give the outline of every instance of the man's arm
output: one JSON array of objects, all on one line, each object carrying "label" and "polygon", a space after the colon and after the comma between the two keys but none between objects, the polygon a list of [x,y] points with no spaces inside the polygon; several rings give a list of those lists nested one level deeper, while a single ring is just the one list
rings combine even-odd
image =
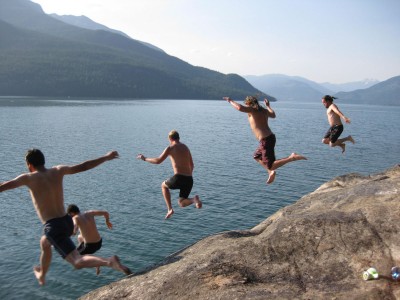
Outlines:
[{"label": "man's arm", "polygon": [[146,157],[142,154],[137,155],[137,159],[140,159],[147,162],[154,164],[161,164],[168,156],[170,152],[170,147],[168,146],[161,154],[159,157],[155,158],[148,158]]},{"label": "man's arm", "polygon": [[343,119],[346,123],[350,123],[351,121],[350,119],[345,116],[344,115],[335,104],[332,104],[331,106],[333,111],[338,115],[339,115],[339,117]]},{"label": "man's arm", "polygon": [[119,158],[119,155],[117,151],[113,151],[109,152],[105,155],[101,157],[91,160],[86,161],[82,163],[72,166],[62,166],[62,170],[64,171],[64,174],[73,174],[86,171],[94,168],[107,161],[117,158]]},{"label": "man's arm", "polygon": [[17,178],[1,183],[0,184],[0,192],[6,191],[7,190],[14,189],[19,187],[28,185],[28,174],[23,174],[16,177]]},{"label": "man's arm", "polygon": [[236,109],[239,111],[248,113],[249,112],[251,111],[251,108],[246,106],[244,106],[236,102],[229,97],[223,97],[223,99],[227,101],[229,103]]},{"label": "man's arm", "polygon": [[74,226],[72,235],[76,235],[79,229],[79,225],[78,224],[77,217],[75,216],[72,218]]},{"label": "man's arm", "polygon": [[266,108],[268,112],[268,117],[272,118],[276,118],[276,116],[275,111],[271,108],[269,100],[266,98],[265,97],[264,102],[266,106]]},{"label": "man's arm", "polygon": [[90,210],[92,211],[88,211],[85,213],[92,215],[93,217],[96,216],[104,216],[106,223],[106,224],[109,229],[112,229],[112,224],[109,219],[109,213],[107,211],[97,210]]}]

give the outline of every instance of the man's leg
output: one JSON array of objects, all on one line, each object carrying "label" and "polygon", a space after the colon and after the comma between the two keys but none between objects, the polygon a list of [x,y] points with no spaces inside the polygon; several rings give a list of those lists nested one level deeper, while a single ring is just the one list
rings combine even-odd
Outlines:
[{"label": "man's leg", "polygon": [[257,160],[267,171],[269,173],[269,177],[266,183],[269,184],[273,182],[275,178],[276,174],[275,170],[290,162],[296,161],[299,160],[307,160],[307,158],[301,155],[296,153],[292,153],[291,155],[286,158],[275,160],[270,168],[266,165],[260,160]]},{"label": "man's leg", "polygon": [[174,212],[173,207],[172,209],[171,199],[171,195],[168,186],[167,186],[164,181],[161,186],[162,190],[162,193],[164,197],[168,211],[165,217],[165,219],[167,219],[171,217]]},{"label": "man's leg", "polygon": [[337,139],[334,143],[330,142],[330,146],[333,147],[337,146],[341,147],[343,154],[345,151],[345,142],[348,141],[353,142],[351,143],[355,144],[355,142],[351,135],[349,135],[349,136],[345,138]]},{"label": "man's leg", "polygon": [[40,261],[40,265],[33,268],[34,274],[38,281],[40,285],[44,285],[45,283],[45,277],[50,265],[52,256],[52,251],[50,242],[47,239],[45,235],[44,234],[41,238],[40,242],[41,252]]},{"label": "man's leg", "polygon": [[200,209],[201,207],[202,209],[202,202],[199,197],[200,196],[196,195],[192,198],[179,198],[178,202],[180,206],[180,207],[184,207],[188,206],[192,204],[195,204],[196,208]]},{"label": "man's leg", "polygon": [[127,275],[132,274],[131,270],[120,263],[119,258],[115,255],[108,259],[95,256],[91,255],[80,255],[76,249],[69,253],[65,259],[70,263],[77,269],[86,268],[95,268],[105,266],[112,268],[123,273]]}]

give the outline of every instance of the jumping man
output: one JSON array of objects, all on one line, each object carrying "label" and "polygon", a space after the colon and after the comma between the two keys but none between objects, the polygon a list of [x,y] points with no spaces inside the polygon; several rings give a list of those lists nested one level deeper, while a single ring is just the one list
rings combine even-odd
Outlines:
[{"label": "jumping man", "polygon": [[127,275],[132,273],[129,269],[121,264],[119,259],[116,255],[109,258],[103,258],[90,255],[82,256],[77,250],[70,237],[73,232],[74,225],[71,217],[66,213],[64,205],[63,180],[64,176],[74,174],[92,169],[105,162],[113,159],[118,158],[118,152],[114,151],[96,159],[86,161],[80,164],[70,166],[64,165],[60,165],[49,168],[45,168],[45,158],[42,152],[38,149],[32,149],[27,152],[25,159],[29,173],[25,173],[18,176],[14,179],[0,184],[0,192],[7,190],[25,186],[29,188],[33,204],[36,210],[37,214],[43,225],[44,234],[40,240],[41,250],[40,265],[34,267],[34,273],[40,285],[44,285],[46,274],[50,266],[52,254],[51,245],[53,245],[57,252],[67,261],[77,269],[105,266],[110,267]]},{"label": "jumping man", "polygon": [[169,155],[174,173],[174,176],[169,179],[164,181],[161,186],[163,195],[167,206],[167,212],[165,219],[170,218],[174,212],[171,201],[170,189],[180,189],[178,203],[181,207],[185,207],[194,204],[196,208],[200,209],[202,207],[202,203],[198,195],[196,195],[192,198],[189,197],[193,184],[193,179],[192,175],[194,166],[190,150],[186,145],[180,142],[180,137],[177,131],[173,130],[169,134],[170,145],[163,151],[159,157],[155,158],[150,158],[146,157],[142,154],[138,154],[137,158],[153,164],[161,164]]},{"label": "jumping man", "polygon": [[328,120],[330,127],[322,140],[323,144],[328,144],[332,147],[338,146],[342,149],[342,153],[346,152],[345,151],[345,142],[348,141],[352,142],[354,144],[355,142],[351,135],[347,136],[346,138],[338,139],[342,132],[344,128],[342,123],[341,118],[347,123],[351,123],[351,120],[345,116],[333,102],[336,98],[329,95],[325,95],[322,99],[323,104],[327,110],[327,114]]},{"label": "jumping man", "polygon": [[242,105],[234,101],[229,97],[222,97],[224,99],[240,112],[247,113],[250,126],[254,135],[259,142],[259,146],[254,153],[253,157],[260,165],[266,169],[269,175],[268,179],[265,183],[269,184],[274,181],[276,174],[276,169],[290,162],[307,159],[303,156],[296,153],[293,153],[286,158],[276,160],[275,155],[275,151],[276,137],[272,132],[268,125],[268,118],[275,118],[276,115],[269,102],[266,98],[264,101],[266,108],[260,106],[256,97],[252,96],[247,96],[244,102],[245,106]]}]

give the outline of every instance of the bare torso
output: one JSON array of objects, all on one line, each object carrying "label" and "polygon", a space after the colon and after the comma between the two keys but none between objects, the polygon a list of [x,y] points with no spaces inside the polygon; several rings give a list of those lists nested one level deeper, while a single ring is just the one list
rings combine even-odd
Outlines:
[{"label": "bare torso", "polygon": [[331,127],[335,125],[342,125],[342,123],[340,117],[333,109],[333,104],[327,108],[327,113],[328,121]]},{"label": "bare torso", "polygon": [[179,174],[183,175],[192,176],[193,170],[194,167],[192,157],[189,149],[185,144],[178,142],[174,142],[176,143],[172,143],[169,147],[169,155],[174,173],[175,174]]},{"label": "bare torso", "polygon": [[29,187],[32,201],[41,222],[44,223],[50,219],[62,217],[66,215],[66,212],[64,207],[63,186],[63,174],[59,171],[57,167],[54,167],[49,169],[44,168],[43,170],[37,171],[27,174],[28,178],[28,182],[27,186]]},{"label": "bare torso", "polygon": [[96,226],[95,220],[94,216],[89,213],[91,212],[85,212],[74,216],[74,219],[79,228],[81,234],[83,238],[85,243],[95,243],[99,241],[100,241],[101,237]]},{"label": "bare torso", "polygon": [[257,139],[258,140],[260,140],[272,134],[272,132],[269,127],[268,124],[268,114],[266,110],[264,109],[260,110],[252,109],[251,112],[248,112],[248,117],[249,123],[253,133]]}]

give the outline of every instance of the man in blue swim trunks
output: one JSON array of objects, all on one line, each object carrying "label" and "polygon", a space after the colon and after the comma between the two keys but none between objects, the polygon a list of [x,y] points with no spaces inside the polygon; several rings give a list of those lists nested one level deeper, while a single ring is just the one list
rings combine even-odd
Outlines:
[{"label": "man in blue swim trunks", "polygon": [[[76,235],[79,229],[78,240],[79,244],[77,248],[78,252],[82,255],[93,254],[99,250],[102,246],[102,239],[98,231],[96,224],[95,217],[98,216],[104,216],[106,224],[109,229],[112,229],[112,224],[110,221],[109,213],[104,210],[92,210],[81,212],[78,206],[74,204],[70,204],[67,209],[67,213],[72,217],[74,225],[73,235]],[[96,272],[97,276],[100,272],[100,267],[96,267]]]},{"label": "man in blue swim trunks", "polygon": [[153,164],[161,164],[169,155],[175,175],[162,183],[162,191],[166,204],[168,210],[165,219],[170,218],[174,212],[171,201],[170,189],[179,189],[180,191],[178,203],[181,207],[185,207],[195,203],[195,207],[200,209],[202,207],[202,203],[198,195],[196,195],[192,198],[188,198],[192,189],[193,183],[192,172],[193,174],[194,165],[189,148],[184,144],[180,142],[180,137],[178,131],[172,130],[169,134],[170,145],[163,151],[159,157],[155,158],[150,158],[146,157],[142,154],[138,154],[137,158]]},{"label": "man in blue swim trunks", "polygon": [[329,95],[325,95],[322,99],[323,104],[327,110],[327,114],[328,120],[330,127],[322,140],[322,143],[328,144],[332,147],[338,146],[342,149],[342,153],[346,152],[345,151],[345,142],[348,141],[352,142],[354,144],[355,142],[351,135],[350,135],[345,138],[339,139],[339,137],[343,131],[344,128],[341,119],[343,119],[346,123],[350,123],[352,121],[344,115],[334,103],[333,105],[333,100],[337,98]]},{"label": "man in blue swim trunks", "polygon": [[242,105],[234,101],[229,97],[222,97],[224,99],[240,112],[247,113],[250,126],[254,135],[259,142],[259,146],[254,153],[253,158],[268,172],[269,176],[266,182],[268,184],[272,183],[275,179],[276,173],[276,169],[290,162],[307,159],[303,156],[293,152],[289,157],[278,159],[276,159],[274,150],[276,141],[276,138],[269,127],[268,122],[268,118],[275,118],[276,116],[275,111],[271,108],[269,100],[264,98],[264,102],[267,108],[260,106],[256,97],[252,96],[247,96],[244,102],[245,106]]},{"label": "man in blue swim trunks", "polygon": [[121,264],[117,256],[113,256],[109,258],[103,258],[90,255],[86,255],[82,256],[77,250],[70,237],[72,235],[74,227],[72,219],[66,212],[64,206],[63,179],[65,175],[70,175],[89,170],[107,161],[118,158],[118,152],[112,151],[101,157],[72,166],[60,165],[49,168],[45,168],[45,159],[43,153],[38,149],[30,149],[27,153],[25,158],[29,173],[25,173],[18,176],[14,179],[0,184],[0,192],[24,186],[29,188],[33,203],[39,218],[43,224],[43,228],[44,234],[40,240],[41,250],[40,265],[34,267],[34,273],[40,285],[45,285],[45,277],[51,262],[52,253],[51,246],[53,245],[57,252],[67,261],[77,269],[105,266],[110,267],[127,275],[132,273],[129,269]]}]

